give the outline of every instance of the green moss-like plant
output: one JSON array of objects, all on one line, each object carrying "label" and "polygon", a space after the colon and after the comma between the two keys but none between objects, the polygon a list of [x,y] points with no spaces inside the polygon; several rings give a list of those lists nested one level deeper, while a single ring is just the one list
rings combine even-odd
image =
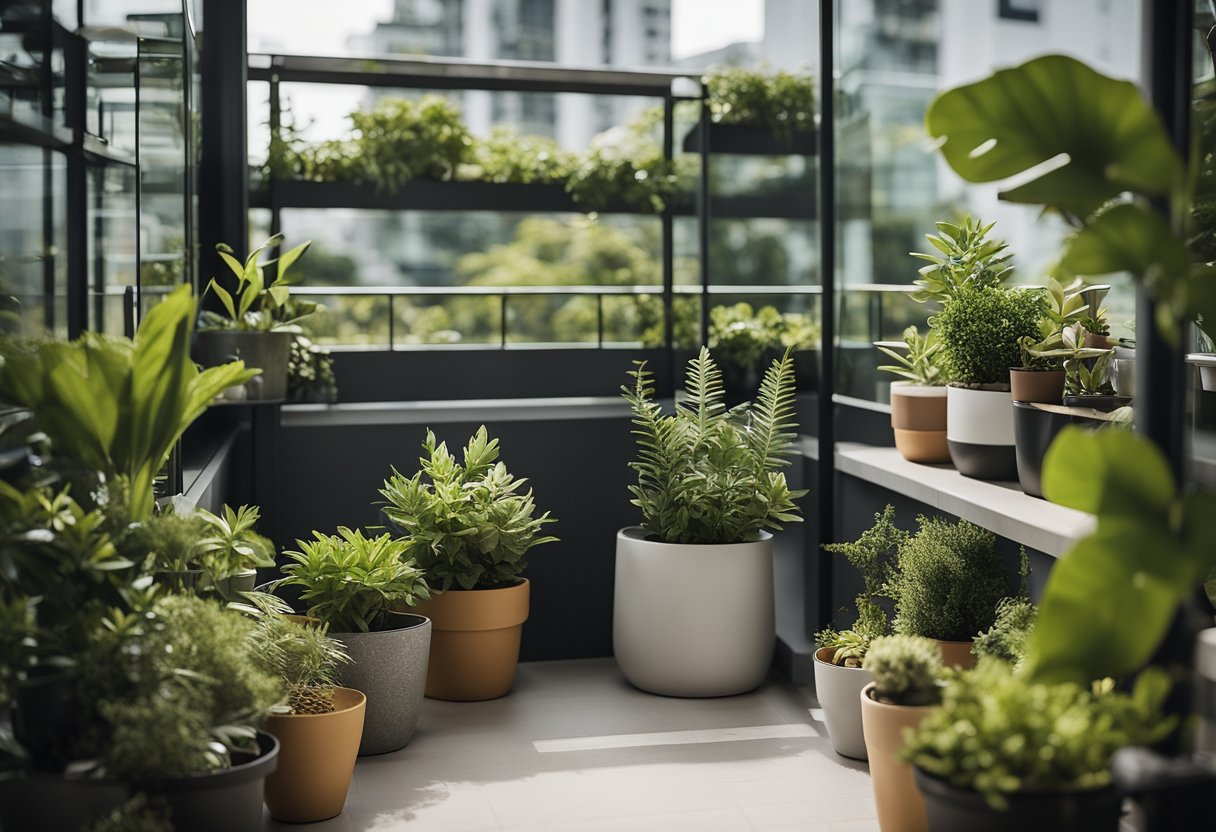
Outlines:
[{"label": "green moss-like plant", "polygon": [[1010,368],[1022,366],[1021,338],[1035,338],[1039,331],[1039,321],[1043,311],[1043,300],[1041,292],[992,286],[978,287],[964,283],[945,302],[942,310],[931,322],[941,341],[942,365],[952,382],[961,386],[1000,388],[1008,389]]},{"label": "green moss-like plant", "polygon": [[894,635],[875,639],[866,654],[863,667],[873,675],[875,686],[874,693],[877,700],[889,704],[908,706],[920,706],[934,704],[940,699],[938,680],[942,670],[942,657],[940,647],[932,640],[916,636]]},{"label": "green moss-like plant", "polygon": [[897,567],[883,593],[895,601],[895,632],[948,641],[969,641],[978,633],[991,627],[995,621],[997,606],[1008,593],[1008,581],[1002,561],[996,550],[996,535],[965,521],[954,522],[921,516],[917,533],[900,546]]},{"label": "green moss-like plant", "polygon": [[997,609],[996,620],[991,628],[977,635],[974,640],[973,654],[978,657],[990,656],[1014,665],[1020,665],[1024,657],[1026,643],[1034,626],[1037,614],[1037,607],[1027,598],[1006,598],[1001,601]]}]

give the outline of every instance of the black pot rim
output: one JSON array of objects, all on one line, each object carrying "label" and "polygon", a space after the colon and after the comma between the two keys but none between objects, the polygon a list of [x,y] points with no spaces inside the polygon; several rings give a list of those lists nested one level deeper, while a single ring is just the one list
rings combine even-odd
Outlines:
[{"label": "black pot rim", "polygon": [[[944,778],[926,771],[918,766],[913,766],[918,788],[924,793],[950,800],[962,799],[986,804],[986,799],[979,791],[954,785]],[[1007,793],[1003,795],[1011,802],[1048,802],[1066,798],[1088,798],[1099,799],[1116,797],[1119,793],[1114,785],[1109,784],[1101,787],[1084,789],[1063,789]]]}]

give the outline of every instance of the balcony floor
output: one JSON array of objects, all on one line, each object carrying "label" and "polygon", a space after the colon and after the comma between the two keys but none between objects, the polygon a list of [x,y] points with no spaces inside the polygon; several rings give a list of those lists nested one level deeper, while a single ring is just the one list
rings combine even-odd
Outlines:
[{"label": "balcony floor", "polygon": [[[360,760],[344,814],[308,828],[317,832],[480,832],[484,830],[591,832],[598,830],[720,832],[779,830],[806,832],[878,832],[866,766],[834,755],[821,722],[812,719],[813,694],[774,678],[752,694],[721,699],[691,700],[650,696],[627,685],[610,659],[521,664],[514,692],[504,699],[481,703],[426,702],[418,731],[406,750]],[[301,829],[267,820],[266,830]]]}]

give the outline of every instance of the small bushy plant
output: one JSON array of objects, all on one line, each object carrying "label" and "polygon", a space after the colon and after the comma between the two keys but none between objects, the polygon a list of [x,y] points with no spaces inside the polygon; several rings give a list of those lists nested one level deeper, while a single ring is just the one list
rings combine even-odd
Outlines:
[{"label": "small bushy plant", "polygon": [[931,322],[941,341],[942,365],[953,384],[972,387],[1008,387],[1010,368],[1022,365],[1021,338],[1037,336],[1043,304],[1041,292],[993,286],[976,286],[966,282],[957,288]]},{"label": "small bushy plant", "polygon": [[866,654],[863,666],[874,676],[874,692],[876,700],[889,704],[908,706],[921,706],[935,704],[940,698],[938,679],[942,670],[942,657],[940,647],[932,640],[916,636],[895,635],[875,638]]},{"label": "small bushy plant", "polygon": [[260,509],[256,506],[243,506],[235,510],[225,504],[221,516],[202,509],[196,512],[202,523],[205,536],[197,542],[197,555],[203,571],[213,583],[217,584],[246,570],[275,566],[275,551],[272,542],[256,532],[255,527],[260,518]]},{"label": "small bushy plant", "polygon": [[996,535],[966,521],[951,522],[944,519],[920,516],[917,533],[900,545],[897,566],[883,593],[895,602],[895,632],[947,641],[969,641],[978,633],[991,627],[995,621],[997,606],[1008,593],[1008,581],[1002,561],[996,550]]},{"label": "small bushy plant", "polygon": [[975,637],[972,652],[978,659],[987,656],[1019,666],[1024,658],[1026,643],[1034,626],[1037,615],[1037,607],[1026,597],[1003,599],[997,607],[996,619],[992,627],[986,631],[980,633]]},{"label": "small bushy plant", "polygon": [[402,606],[410,606],[431,596],[421,569],[405,558],[408,543],[385,534],[372,538],[366,537],[361,531],[339,526],[337,536],[315,531],[313,541],[296,540],[300,550],[284,552],[290,562],[281,569],[285,576],[276,582],[276,586],[298,586],[302,588],[300,599],[308,604],[308,614],[326,622],[333,632],[346,633],[375,631],[384,628],[390,611]]},{"label": "small bushy plant", "polygon": [[577,158],[551,138],[517,134],[509,128],[496,127],[487,138],[474,140],[471,162],[460,169],[460,178],[499,183],[528,183],[565,184],[577,164]]},{"label": "small bushy plant", "polygon": [[1163,717],[1161,708],[1171,683],[1164,672],[1151,668],[1140,674],[1131,693],[1116,692],[1110,679],[1094,683],[1091,689],[1073,683],[1037,684],[1005,663],[987,659],[971,671],[959,674],[944,687],[942,704],[908,735],[901,757],[922,770],[957,787],[981,792],[995,810],[1007,809],[1009,795],[1096,789],[1111,783],[1110,758],[1120,748],[1132,745],[1152,745],[1172,730],[1174,720]]},{"label": "small bushy plant", "polygon": [[407,478],[395,470],[381,490],[385,516],[404,536],[407,550],[436,589],[489,589],[515,585],[526,566],[526,553],[533,547],[558,540],[551,536],[542,536],[543,527],[556,521],[546,512],[538,517],[532,491],[521,492],[528,480],[514,478],[499,459],[499,440],[490,438],[482,425],[465,446],[461,462],[428,429],[418,473]]},{"label": "small bushy plant", "polygon": [[286,699],[272,710],[276,713],[304,715],[333,712],[333,688],[337,683],[338,667],[351,661],[342,643],[330,637],[326,622],[299,624],[285,617],[291,610],[286,604],[273,596],[254,593],[254,604],[244,606],[245,611],[252,613],[257,625],[254,633],[255,655],[265,668],[283,681],[286,688]]},{"label": "small bushy plant", "polygon": [[288,400],[292,402],[309,403],[332,403],[337,401],[338,391],[333,365],[333,359],[328,350],[302,335],[297,335],[292,341],[288,363]]},{"label": "small bushy plant", "polygon": [[604,210],[615,199],[622,201],[634,211],[662,214],[675,194],[678,182],[674,162],[665,159],[657,135],[662,123],[662,110],[654,107],[627,125],[615,127],[594,137],[587,153],[578,162],[571,173],[566,187],[574,200],[589,211]]},{"label": "small bushy plant", "polygon": [[654,397],[654,381],[644,362],[635,362],[634,384],[621,389],[632,410],[639,457],[629,465],[638,475],[637,485],[631,485],[632,503],[642,510],[644,529],[663,543],[726,544],[755,540],[763,529],[780,530],[781,523],[801,520],[795,500],[807,492],[790,490],[782,470],[795,437],[793,365],[788,351],[766,370],[755,404],[726,409],[721,374],[705,347],[688,365],[685,399],[677,403],[675,413],[667,416]]}]

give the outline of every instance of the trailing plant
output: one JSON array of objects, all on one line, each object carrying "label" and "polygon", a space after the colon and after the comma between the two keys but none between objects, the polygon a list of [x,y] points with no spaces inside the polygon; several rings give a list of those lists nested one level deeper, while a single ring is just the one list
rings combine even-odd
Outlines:
[{"label": "trailing plant", "polygon": [[779,138],[791,139],[794,132],[813,129],[815,93],[813,76],[809,72],[767,71],[731,66],[719,66],[711,69],[704,77],[711,117],[715,123],[761,126],[771,129]]},{"label": "trailing plant", "polygon": [[1034,626],[1037,614],[1037,607],[1026,597],[1010,597],[1002,600],[998,605],[993,626],[975,637],[972,652],[977,658],[990,657],[1018,666],[1022,664],[1028,638]]},{"label": "trailing plant", "polygon": [[905,706],[920,706],[936,704],[940,699],[939,677],[942,671],[942,658],[940,646],[928,638],[906,635],[893,635],[876,638],[871,644],[864,661],[864,667],[874,676],[875,698],[882,703]]},{"label": "trailing plant", "polygon": [[1043,302],[1041,293],[998,286],[978,286],[963,284],[946,300],[941,311],[930,321],[941,341],[941,363],[952,383],[968,387],[1008,389],[1010,368],[1021,365],[1020,339],[1037,334]]},{"label": "trailing plant", "polygon": [[312,541],[296,540],[300,550],[283,552],[291,562],[283,566],[284,577],[275,582],[275,586],[301,586],[300,600],[308,604],[307,613],[328,624],[331,631],[342,633],[370,632],[385,629],[390,611],[429,599],[430,593],[422,571],[405,557],[410,544],[386,534],[370,539],[359,530],[339,527],[337,536],[314,531]]},{"label": "trailing plant", "polygon": [[244,383],[258,374],[239,361],[200,371],[189,357],[196,305],[189,286],[181,286],[146,312],[133,341],[90,332],[71,342],[44,342],[35,345],[10,341],[0,343],[0,400],[33,410],[38,427],[50,438],[55,455],[77,470],[98,472],[106,479],[120,478],[128,520],[138,521],[148,517],[153,510],[153,481],[185,429],[228,387]]},{"label": "trailing plant", "polygon": [[[209,311],[203,311],[201,330],[273,331],[298,332],[298,322],[314,312],[318,306],[314,303],[290,306],[290,269],[309,248],[311,241],[307,241],[283,253],[279,258],[262,263],[258,262],[263,251],[280,246],[284,239],[283,235],[276,234],[254,249],[243,262],[236,258],[234,250],[226,244],[218,243],[215,250],[235,276],[237,281],[234,292],[227,291],[214,277],[208,282],[207,293],[214,293],[224,308],[226,316]],[[276,264],[275,279],[267,284],[265,277],[265,267]]]},{"label": "trailing plant", "polygon": [[631,485],[632,503],[641,509],[645,531],[665,543],[698,544],[726,544],[755,540],[763,529],[779,530],[783,522],[799,522],[799,507],[793,502],[807,492],[789,490],[782,467],[789,464],[787,457],[795,437],[793,367],[789,351],[766,370],[755,404],[726,410],[720,372],[704,346],[697,357],[689,362],[686,378],[686,397],[677,403],[675,413],[667,416],[654,397],[654,381],[644,362],[635,362],[634,385],[622,387],[622,394],[631,407],[639,457],[629,465],[638,475],[637,485]]},{"label": "trailing plant", "polygon": [[436,589],[487,589],[515,585],[526,566],[525,556],[532,547],[558,540],[541,534],[545,526],[556,521],[546,512],[538,516],[532,491],[520,493],[527,480],[513,477],[499,458],[499,440],[490,438],[482,425],[464,447],[460,462],[428,429],[418,472],[407,478],[395,469],[380,491],[387,520],[404,535],[407,551]]},{"label": "trailing plant", "polygon": [[974,635],[993,626],[998,604],[1008,593],[1008,582],[1001,559],[997,552],[995,535],[966,521],[951,522],[943,519],[920,516],[918,532],[900,545],[896,566],[883,593],[895,603],[894,631],[901,634],[915,635],[946,641],[970,641]]},{"label": "trailing plant", "polygon": [[1154,744],[1167,734],[1174,723],[1162,715],[1162,705],[1171,683],[1166,675],[1155,668],[1144,671],[1129,694],[1116,690],[1110,679],[1090,684],[1040,682],[1014,671],[1007,663],[985,659],[975,669],[956,675],[944,688],[941,704],[907,735],[901,759],[960,788],[980,792],[994,810],[1007,810],[1009,797],[1016,794],[1043,794],[1102,788],[1111,782],[1110,761],[1115,751],[1125,746]]},{"label": "trailing plant", "polygon": [[[942,372],[940,365],[942,343],[938,341],[936,333],[932,330],[921,336],[916,326],[910,326],[904,330],[902,342],[875,342],[875,347],[897,363],[879,366],[877,370],[891,373],[916,385],[927,386],[940,386],[946,383],[946,377]],[[895,351],[900,349],[905,350],[902,354]]]},{"label": "trailing plant", "polygon": [[308,715],[334,712],[333,689],[337,684],[338,667],[351,661],[342,643],[328,636],[327,623],[300,625],[283,616],[291,609],[277,599],[278,604],[268,603],[260,607],[246,607],[247,611],[253,612],[257,624],[254,634],[257,657],[265,668],[284,682],[287,696],[271,712],[285,714]]},{"label": "trailing plant", "polygon": [[314,403],[332,403],[337,401],[338,393],[333,366],[333,359],[328,350],[302,335],[298,335],[293,339],[290,349],[288,364],[288,398],[289,402]]},{"label": "trailing plant", "polygon": [[875,515],[874,524],[855,542],[823,545],[826,551],[845,555],[851,565],[861,573],[863,580],[863,591],[856,596],[855,603],[858,616],[851,629],[843,631],[825,630],[816,635],[820,647],[835,647],[832,660],[837,665],[860,667],[871,640],[888,635],[890,628],[887,613],[875,599],[883,594],[885,586],[890,582],[900,546],[907,542],[909,534],[895,526],[895,514],[893,506],[887,505],[882,512]]},{"label": "trailing plant", "polygon": [[1098,354],[1096,358],[1088,362],[1080,358],[1067,358],[1064,363],[1066,374],[1066,394],[1078,396],[1102,396],[1115,394],[1110,378],[1111,363],[1114,356],[1114,349],[1095,350]]},{"label": "trailing plant", "polygon": [[918,302],[936,302],[943,305],[964,286],[980,289],[1000,286],[1011,276],[1013,268],[1007,242],[999,239],[990,239],[988,235],[996,223],[984,225],[976,218],[967,216],[961,225],[945,222],[936,223],[939,235],[930,234],[925,237],[937,252],[923,253],[912,252],[912,256],[930,263],[917,270],[921,277],[913,283],[918,287],[911,297]]}]

